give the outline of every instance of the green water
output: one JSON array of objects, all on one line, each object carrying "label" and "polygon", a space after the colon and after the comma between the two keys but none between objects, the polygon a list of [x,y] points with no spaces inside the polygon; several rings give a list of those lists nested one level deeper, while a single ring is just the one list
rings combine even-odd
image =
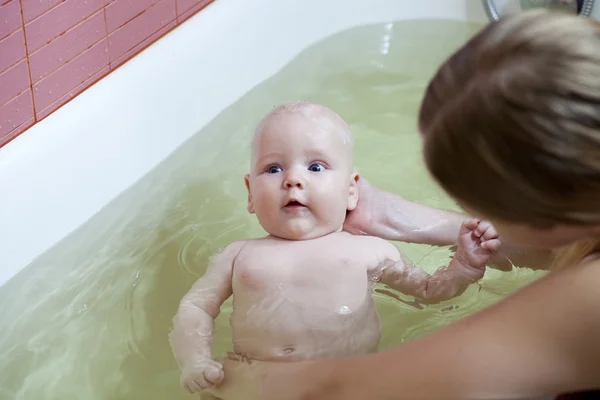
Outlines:
[{"label": "green water", "polygon": [[[203,272],[210,254],[235,240],[264,234],[254,217],[246,214],[243,175],[248,170],[249,138],[256,122],[275,104],[301,99],[323,103],[340,113],[350,123],[356,138],[356,168],[374,184],[417,202],[453,210],[457,208],[428,177],[421,159],[419,137],[416,131],[416,113],[427,81],[443,59],[481,27],[457,22],[424,20],[367,26],[342,32],[307,49],[276,75],[255,88],[227,109],[143,179],[91,219],[83,227],[27,267],[0,290],[0,398],[24,400],[65,399],[189,399],[179,387],[179,374],[166,339],[180,298]],[[420,310],[386,295],[376,294],[383,325],[382,349],[422,336],[502,298],[522,284],[539,276],[526,269],[508,273],[488,272],[481,288],[475,285],[458,299]],[[421,245],[398,244],[408,257],[430,272],[448,262],[449,250]],[[229,314],[231,302],[227,302],[217,320],[216,356],[230,348]]]}]

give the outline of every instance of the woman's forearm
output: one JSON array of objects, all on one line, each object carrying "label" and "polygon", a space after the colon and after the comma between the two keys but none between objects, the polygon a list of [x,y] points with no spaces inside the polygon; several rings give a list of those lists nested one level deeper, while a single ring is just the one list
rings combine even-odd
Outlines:
[{"label": "woman's forearm", "polygon": [[370,212],[370,225],[365,233],[389,240],[443,246],[455,245],[461,224],[468,216],[464,214],[440,209],[409,201],[397,195],[374,188],[366,181],[364,185],[368,188],[368,201],[372,204]]},{"label": "woman's forearm", "polygon": [[[600,323],[596,312],[600,297],[595,288],[600,277],[600,261],[592,264],[553,273],[492,306],[425,337],[383,352],[363,357],[309,361],[295,363],[225,362],[226,384],[219,388],[232,399],[289,400],[374,400],[427,398],[446,399],[512,399],[533,398],[600,387],[600,371],[597,367],[600,357],[600,343],[597,339]],[[233,391],[241,385],[244,391]]]},{"label": "woman's forearm", "polygon": [[[459,212],[444,210],[409,201],[395,194],[378,189],[362,179],[360,191],[366,196],[365,201],[368,205],[368,222],[359,230],[367,234],[380,237],[388,240],[395,241],[443,246],[455,246],[461,225],[470,216]],[[536,269],[545,269],[552,264],[554,255],[549,249],[532,249],[503,243],[499,253],[492,258],[489,265],[499,269],[510,269],[512,265],[525,266]],[[364,213],[364,209],[358,211]]]}]

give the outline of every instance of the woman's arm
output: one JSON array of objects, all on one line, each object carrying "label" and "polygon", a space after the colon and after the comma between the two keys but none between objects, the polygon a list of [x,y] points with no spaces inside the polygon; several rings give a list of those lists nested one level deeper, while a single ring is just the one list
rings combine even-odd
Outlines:
[{"label": "woman's arm", "polygon": [[[469,216],[461,213],[438,209],[409,201],[397,195],[377,189],[362,177],[359,180],[359,199],[357,208],[348,213],[344,226],[346,231],[356,234],[365,234],[379,237],[387,240],[444,246],[452,246],[456,244],[461,225]],[[488,263],[492,267],[505,270],[511,268],[512,264],[538,269],[543,269],[551,265],[554,255],[550,250],[526,248],[503,243],[501,251]]]},{"label": "woman's arm", "polygon": [[409,201],[397,195],[377,189],[362,177],[359,181],[359,202],[357,208],[353,211],[348,213],[345,224],[345,230],[357,234],[366,234],[379,237],[387,240],[445,246],[455,245],[461,224],[468,217],[464,214],[438,209]]},{"label": "woman's arm", "polygon": [[600,279],[600,261],[554,272],[492,306],[425,337],[387,351],[359,358],[309,361],[300,363],[280,364],[259,363],[226,365],[226,381],[251,377],[260,384],[260,400],[300,400],[325,399],[332,400],[395,399],[399,398],[474,399],[497,398],[505,399],[528,398],[596,388],[600,388],[600,341],[598,337],[600,330],[600,293],[597,289]]}]

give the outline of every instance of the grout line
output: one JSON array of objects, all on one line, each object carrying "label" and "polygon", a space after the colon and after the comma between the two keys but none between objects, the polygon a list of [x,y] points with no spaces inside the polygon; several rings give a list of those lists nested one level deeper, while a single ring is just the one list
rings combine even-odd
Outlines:
[{"label": "grout line", "polygon": [[32,88],[34,86],[48,77],[58,70],[67,65],[82,55],[91,48],[103,40],[107,38],[101,37],[100,39],[86,47],[86,48],[79,53],[74,56],[63,64],[62,64],[48,72],[43,76],[35,82],[32,81]]},{"label": "grout line", "polygon": [[[158,4],[159,4],[161,0],[159,0],[146,9],[138,13],[128,20],[124,22],[112,31],[110,34],[111,35],[119,30],[129,23],[149,10]],[[109,38],[108,27],[106,21],[106,6],[104,6],[105,26],[106,35],[107,41],[108,63],[110,64],[112,63],[109,52],[109,45],[108,36]],[[134,47],[138,45],[137,44],[127,50],[128,51]],[[157,32],[158,30],[148,36],[148,37]],[[109,69],[112,70],[112,68],[109,64]],[[146,36],[142,41],[148,38]],[[176,6],[176,0],[174,0],[175,4]],[[167,24],[171,22],[170,20]],[[176,20],[176,15],[175,18]],[[160,29],[163,27],[159,28]]]},{"label": "grout line", "polygon": [[152,5],[148,8],[144,10],[141,11],[114,29],[111,33],[111,34],[115,32],[126,25],[130,22],[132,21],[143,14],[155,5],[161,2],[159,0],[158,2]]},{"label": "grout line", "polygon": [[177,22],[177,18],[175,18],[168,22],[163,26],[149,35],[144,39],[128,50],[120,57],[115,60],[116,61],[111,62],[111,72],[112,70],[112,64],[118,61],[123,58],[124,54],[130,51],[135,47],[151,36],[155,34],[165,27],[175,21],[175,25],[171,28],[162,33],[162,34],[149,43],[132,54],[124,60],[120,62],[118,66],[114,67],[117,69],[136,56],[155,43],[178,26]]},{"label": "grout line", "polygon": [[99,10],[95,12],[68,29],[61,33],[57,36],[44,44],[39,48],[32,52],[30,55],[34,55],[46,47],[62,37],[68,33],[72,30],[87,22],[93,17],[101,11]]},{"label": "grout line", "polygon": [[[97,78],[90,82],[90,84],[85,88],[75,95],[69,98],[68,100],[61,104],[54,110],[36,122],[38,122],[42,121],[73,100],[78,97],[83,93],[98,82],[110,74],[110,67],[105,75],[99,75]],[[52,104],[48,106],[41,111],[43,111],[50,107],[56,103],[52,103]],[[107,67],[103,67],[103,69],[105,68]],[[82,83],[78,84],[79,85]]]},{"label": "grout line", "polygon": [[[67,1],[68,0],[63,0],[61,1],[49,9],[45,11],[41,14],[37,16],[28,22],[26,23],[29,24],[40,18],[54,9]],[[32,1],[30,0],[24,0],[27,1]],[[24,1],[22,0],[21,0],[19,1]]]},{"label": "grout line", "polygon": [[33,82],[32,77],[30,64],[29,57],[29,51],[27,43],[27,37],[26,33],[25,26],[23,11],[23,0],[18,0],[19,2],[21,20],[24,38],[25,52],[26,55],[25,58],[27,64],[28,74],[30,82],[29,83],[29,87],[31,91],[31,97],[33,114],[34,124],[37,120],[37,115],[34,98]]},{"label": "grout line", "polygon": [[105,48],[107,56],[107,65],[109,69],[109,74],[111,70],[110,63],[110,48],[109,44],[107,27],[106,10],[107,5],[103,1],[103,10],[104,18],[105,30],[106,48]]},{"label": "grout line", "polygon": [[[126,59],[119,63],[119,65],[113,68],[112,64],[108,55],[108,72],[105,74],[100,76],[89,84],[88,86],[76,95],[70,98],[69,99],[43,118],[38,120],[37,113],[35,108],[33,84],[31,78],[31,72],[29,68],[30,85],[28,89],[20,93],[8,102],[21,95],[28,90],[31,90],[32,107],[33,111],[33,116],[24,122],[23,124],[33,118],[33,123],[16,136],[12,138],[6,143],[0,143],[0,148],[27,131],[32,127],[54,113],[68,103],[86,91],[92,86],[115,70],[126,64],[126,62],[130,60],[172,31],[182,22],[177,14],[177,0],[175,0],[175,18],[164,25],[156,31],[144,38],[140,43],[152,36],[169,24],[175,22],[174,26],[164,32],[142,48],[141,48]],[[27,47],[25,26],[22,8],[22,2],[21,5],[21,19],[25,43],[26,59],[29,67],[29,56]],[[103,9],[105,21],[106,43],[107,54],[109,54],[108,39],[108,35],[106,21],[106,4],[103,3],[102,9]],[[201,11],[214,2],[214,0],[210,0],[205,5],[189,16],[184,21],[193,15]],[[47,12],[53,9],[67,0],[63,0],[63,1],[34,19],[31,22]],[[86,49],[87,50],[94,45],[98,43],[101,39]],[[69,61],[69,62],[81,55],[81,53]],[[25,0],[14,0],[21,2]],[[63,66],[69,63],[67,61]],[[132,48],[126,51],[130,51],[133,47]]]},{"label": "grout line", "polygon": [[31,87],[27,87],[27,88],[16,95],[3,103],[0,104],[0,108],[6,105],[29,90],[33,90],[32,89]]},{"label": "grout line", "polygon": [[[6,72],[16,65],[22,61],[24,60],[22,59],[20,59],[16,61],[16,62],[1,70],[0,71],[0,75]],[[1,42],[4,40],[6,40],[23,28],[19,28],[13,32],[3,39],[0,39],[0,43]],[[23,36],[24,34],[24,28],[23,30]],[[25,47],[25,42],[24,45]]]},{"label": "grout line", "polygon": [[[146,9],[143,10],[138,13],[117,27],[112,31],[110,32],[110,36],[111,35],[116,32],[135,19],[143,14],[147,11],[161,3],[162,0],[159,0]],[[109,35],[107,31],[107,38],[108,36]],[[171,20],[169,23],[172,22]]]},{"label": "grout line", "polygon": [[[91,76],[87,77],[77,84],[72,88],[68,91],[63,94],[51,104],[47,106],[39,112],[41,113],[53,106],[60,101],[62,97],[66,96],[70,91],[75,89],[79,86],[84,84],[87,81],[91,82],[86,87],[81,89],[76,95],[72,95],[65,101],[55,108],[55,110],[61,107],[70,101],[70,99],[76,97],[104,77],[110,73],[109,69],[105,74],[101,74],[102,70],[109,68],[108,66],[105,66],[96,72]],[[51,111],[48,115],[53,113]]]},{"label": "grout line", "polygon": [[[184,18],[180,20],[180,16],[177,16],[177,23],[180,24],[186,21],[193,16],[204,10],[209,6],[214,3],[215,0],[208,0],[203,6],[196,10],[192,13],[188,15]],[[188,9],[182,13],[182,15],[191,10],[191,9],[196,6],[193,6]]]},{"label": "grout line", "polygon": [[[91,78],[91,76],[89,76],[78,82],[73,85],[69,85],[70,87],[65,91],[60,94],[58,99],[55,100],[57,101],[63,96],[75,88],[83,83],[87,80]],[[109,67],[109,66],[108,63],[107,65],[103,65],[100,69],[100,70],[96,71],[92,76],[96,74],[101,70],[104,68]],[[104,40],[106,38],[102,38],[93,45],[95,45],[99,43]],[[60,85],[59,90],[64,87],[67,85]],[[40,112],[44,111],[45,109],[49,107],[50,106],[46,106],[44,109],[40,110]],[[36,83],[37,84],[43,81],[43,79]],[[80,53],[80,55],[78,57],[82,55]],[[109,68],[109,72],[110,72],[110,68]],[[32,91],[33,93],[33,89],[32,87]],[[51,103],[51,105],[53,104],[55,103]]]},{"label": "grout line", "polygon": [[[92,17],[105,8],[102,6],[85,17],[74,25],[70,27],[45,43],[43,44],[32,53],[33,54],[41,50],[48,45],[59,39],[66,34],[75,28],[76,28],[88,21]],[[67,0],[62,0],[64,1],[58,4],[49,11],[57,7],[62,4]],[[38,17],[26,24],[28,25],[35,21]],[[23,29],[25,30],[25,24],[23,18]],[[29,0],[19,0],[22,1],[31,1]],[[44,12],[40,17],[45,14]]]},{"label": "grout line", "polygon": [[[123,54],[131,50],[154,34],[165,27],[167,25],[175,21],[175,22],[177,26],[177,16],[175,13],[175,16],[173,20],[168,21],[156,30],[150,34],[145,37],[137,43],[133,45],[124,52]],[[132,21],[134,19],[153,8],[153,7],[158,6],[161,2],[163,0],[161,0],[152,5],[151,7],[143,11],[127,22],[127,23]],[[124,25],[116,29],[115,31],[111,32],[111,36],[113,34],[125,26],[127,24],[124,24]],[[113,62],[110,59],[109,60],[109,62]]]},{"label": "grout line", "polygon": [[[0,41],[1,41],[5,40],[11,36],[20,29],[24,29],[23,21],[22,20],[22,25],[18,27],[13,31],[7,34],[4,38],[0,39]],[[5,5],[9,3],[4,3],[6,4],[0,4],[0,8],[1,7]],[[14,0],[18,2],[21,0]]]},{"label": "grout line", "polygon": [[[147,8],[139,12],[133,16],[129,19],[122,23],[118,26],[112,31],[109,33],[111,34],[117,31],[121,28],[128,24],[130,22],[146,12],[156,5],[162,1],[163,0],[158,0],[153,4],[152,4]],[[176,5],[176,0],[172,0],[175,1],[175,7]],[[107,37],[108,35],[109,34],[107,30]],[[103,7],[106,9],[107,6]]]},{"label": "grout line", "polygon": [[0,148],[8,143],[17,137],[28,129],[29,128],[25,128],[23,131],[7,140],[5,139],[9,136],[11,136],[11,133],[21,128],[31,120],[33,120],[31,125],[29,125],[29,127],[33,126],[35,123],[35,119],[32,117],[30,117],[13,129],[2,136],[0,136]]}]

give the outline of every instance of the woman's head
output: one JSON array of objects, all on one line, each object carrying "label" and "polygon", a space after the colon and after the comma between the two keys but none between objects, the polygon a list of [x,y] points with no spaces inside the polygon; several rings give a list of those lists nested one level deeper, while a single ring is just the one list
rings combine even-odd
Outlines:
[{"label": "woman's head", "polygon": [[428,169],[444,189],[469,211],[493,220],[503,234],[521,242],[544,246],[560,246],[600,232],[600,25],[591,20],[559,14],[528,12],[489,25],[446,61],[429,84],[422,105],[419,118],[420,129],[424,136],[424,153]]}]

